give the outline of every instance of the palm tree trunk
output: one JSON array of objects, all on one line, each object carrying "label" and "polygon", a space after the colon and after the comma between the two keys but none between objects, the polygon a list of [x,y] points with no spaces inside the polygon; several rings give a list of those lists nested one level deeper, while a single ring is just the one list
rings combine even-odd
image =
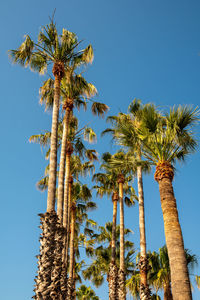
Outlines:
[{"label": "palm tree trunk", "polygon": [[180,225],[178,215],[177,207],[172,184],[172,180],[166,176],[164,176],[158,180],[160,193],[162,211],[163,213],[164,225],[166,242],[168,253],[170,265],[171,279],[173,300],[190,300],[192,299],[190,283],[187,266],[187,263],[184,248],[184,244]]},{"label": "palm tree trunk", "polygon": [[173,300],[172,294],[171,291],[171,287],[170,283],[166,283],[165,285],[164,283],[164,300]]},{"label": "palm tree trunk", "polygon": [[69,223],[70,210],[69,208],[71,204],[70,205],[71,197],[71,192],[70,190],[73,179],[70,175],[70,160],[73,149],[70,142],[68,142],[67,149],[66,160],[65,179],[64,201],[63,218],[63,226],[65,230],[64,245],[63,258],[63,262],[66,263],[66,267],[68,263],[67,261],[68,259],[68,253],[69,237],[70,221]]},{"label": "palm tree trunk", "polygon": [[111,254],[111,258],[112,262],[114,262],[115,264],[116,248],[116,226],[117,210],[117,204],[118,200],[119,196],[118,198],[118,194],[119,193],[115,192],[114,191],[112,199],[113,201],[113,216],[112,233],[111,250],[112,250]]},{"label": "palm tree trunk", "polygon": [[124,176],[121,174],[120,173],[118,177],[119,191],[120,210],[120,267],[118,277],[118,282],[119,286],[118,291],[118,297],[120,300],[124,300],[126,299],[125,278],[125,268],[124,251],[125,253],[124,246],[124,209],[123,196],[123,192]]},{"label": "palm tree trunk", "polygon": [[74,288],[74,281],[73,274],[74,252],[74,245],[75,231],[75,227],[76,211],[76,207],[75,203],[72,203],[71,208],[71,222],[70,220],[71,226],[70,243],[70,249],[69,266],[69,271],[68,288],[68,298],[69,300],[73,300]]},{"label": "palm tree trunk", "polygon": [[70,116],[73,109],[73,100],[69,99],[67,99],[67,100],[63,106],[63,110],[64,108],[66,111],[65,116],[63,122],[63,130],[62,143],[60,159],[59,173],[58,184],[58,195],[57,208],[57,212],[59,219],[62,225],[63,213],[64,191],[64,186],[65,168],[66,158],[67,142],[69,134],[69,128]]},{"label": "palm tree trunk", "polygon": [[[73,179],[70,175],[70,160],[72,151],[68,151],[67,154],[66,160],[65,177],[64,201],[63,210],[63,218],[64,236],[64,240],[63,244],[64,244],[63,250],[62,261],[63,262],[61,278],[61,289],[63,294],[63,298],[64,300],[66,296],[67,298],[67,279],[68,261],[69,235],[68,224],[69,226],[68,216],[69,206],[69,202],[71,202],[71,187],[73,180]],[[67,150],[71,149],[67,146]]]},{"label": "palm tree trunk", "polygon": [[55,208],[55,199],[56,185],[57,165],[57,137],[58,125],[59,111],[60,91],[60,83],[61,79],[59,76],[55,76],[54,89],[54,100],[53,107],[52,120],[51,137],[50,150],[51,148],[50,155],[50,163],[49,178],[48,187],[47,208],[47,212],[52,212]]},{"label": "palm tree trunk", "polygon": [[[147,282],[148,262],[146,255],[146,241],[145,226],[145,222],[144,201],[143,183],[142,172],[142,167],[138,165],[137,170],[138,191],[139,205],[139,220],[140,240],[140,259],[139,263],[140,275],[140,299],[145,300],[151,299],[150,298],[150,292],[149,287]],[[141,159],[140,156],[139,159]]]},{"label": "palm tree trunk", "polygon": [[73,278],[74,286],[73,290],[74,288],[73,300],[76,300],[76,273],[75,266],[76,262],[75,257],[75,250],[74,248],[73,259]]},{"label": "palm tree trunk", "polygon": [[114,300],[118,299],[117,296],[117,284],[118,268],[117,268],[115,260],[116,256],[116,225],[117,209],[118,193],[116,192],[114,192],[112,197],[113,203],[113,219],[112,232],[111,251],[111,262],[109,268],[108,278],[109,284],[109,300]]}]

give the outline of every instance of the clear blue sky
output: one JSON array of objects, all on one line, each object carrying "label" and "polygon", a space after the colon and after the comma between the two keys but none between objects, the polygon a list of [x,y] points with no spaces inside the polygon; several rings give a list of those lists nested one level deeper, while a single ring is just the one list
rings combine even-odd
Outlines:
[{"label": "clear blue sky", "polygon": [[[92,43],[95,53],[94,63],[87,71],[87,79],[95,84],[99,92],[98,99],[109,105],[111,115],[121,111],[125,112],[131,100],[136,97],[142,99],[144,103],[151,101],[163,108],[176,104],[189,104],[198,105],[200,96],[200,2],[196,0],[191,1],[181,0],[174,1],[152,0],[100,0],[54,1],[50,0],[34,1],[4,1],[0,4],[1,53],[0,57],[1,75],[1,103],[0,117],[1,139],[0,173],[1,191],[1,216],[0,220],[1,236],[0,256],[1,260],[0,272],[1,300],[26,300],[31,299],[36,266],[36,260],[34,256],[38,254],[39,222],[37,214],[46,210],[46,195],[36,191],[35,184],[43,174],[45,164],[44,157],[38,145],[29,144],[28,140],[29,136],[50,128],[51,120],[50,114],[45,113],[38,103],[39,99],[38,90],[44,77],[10,63],[7,56],[7,50],[17,48],[22,41],[25,34],[29,34],[35,40],[42,25],[46,25],[52,12],[56,7],[56,22],[60,30],[64,27],[76,33],[80,39],[84,39],[84,45]],[[179,167],[174,182],[175,194],[186,248],[190,249],[196,256],[200,253],[199,230],[200,226],[199,178],[200,156],[199,152],[188,159],[187,164]],[[158,188],[151,175],[145,178],[145,192],[147,235],[148,249],[157,251],[164,243],[163,225]],[[100,133],[106,126],[105,121],[98,121],[89,114],[79,113],[82,125],[90,121],[93,128],[98,132],[99,138],[96,147],[98,152],[112,151],[109,139],[100,139]],[[138,223],[138,207],[125,210],[126,226],[134,231],[133,240],[137,250],[139,246]],[[112,208],[110,200],[97,200],[100,209],[92,215],[102,224],[111,219]],[[102,300],[108,299],[106,280],[104,287],[96,291]],[[195,287],[194,300],[200,299],[200,292]],[[199,137],[199,126],[196,131]],[[200,267],[196,271],[200,275]]]}]

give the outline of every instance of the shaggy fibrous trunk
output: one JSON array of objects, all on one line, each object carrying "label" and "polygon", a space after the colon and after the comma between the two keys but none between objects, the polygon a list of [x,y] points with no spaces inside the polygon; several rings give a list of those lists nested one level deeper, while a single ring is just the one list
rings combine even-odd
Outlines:
[{"label": "shaggy fibrous trunk", "polygon": [[76,265],[75,254],[75,250],[74,248],[73,259],[73,272],[74,286],[73,300],[76,300],[76,271],[75,267]]},{"label": "shaggy fibrous trunk", "polygon": [[57,222],[58,220],[55,211],[51,212],[47,212],[44,214],[40,214],[41,220],[41,226],[42,232],[40,238],[40,253],[38,263],[38,274],[36,278],[35,296],[33,298],[37,300],[42,300],[40,299],[46,300],[50,299],[51,285],[51,276],[53,268],[55,256],[55,238],[57,227]]},{"label": "shaggy fibrous trunk", "polygon": [[68,279],[67,290],[67,296],[66,300],[73,300],[74,290],[74,279],[73,277]]},{"label": "shaggy fibrous trunk", "polygon": [[114,192],[112,197],[113,205],[113,217],[112,232],[111,251],[111,260],[109,268],[108,276],[109,288],[109,300],[116,300],[117,298],[117,284],[118,268],[117,268],[115,259],[116,257],[116,225],[117,209],[117,205],[118,199],[119,197],[117,192]]},{"label": "shaggy fibrous trunk", "polygon": [[184,244],[180,225],[178,216],[178,212],[172,184],[173,177],[174,175],[173,168],[169,162],[162,161],[157,164],[155,176],[155,180],[159,183],[159,187],[161,203],[162,210],[163,214],[165,234],[167,248],[168,252],[170,267],[171,280],[173,300],[192,300],[191,288],[187,266],[187,263],[184,248]]},{"label": "shaggy fibrous trunk", "polygon": [[63,261],[62,263],[62,268],[60,280],[60,286],[62,298],[60,299],[64,300],[67,299],[67,288],[68,282],[67,271],[67,267],[65,263]]},{"label": "shaggy fibrous trunk", "polygon": [[125,282],[126,280],[125,272],[123,270],[119,269],[118,274],[118,299],[121,300],[125,300],[126,298]]},{"label": "shaggy fibrous trunk", "polygon": [[[138,165],[137,170],[138,191],[139,209],[139,220],[140,240],[140,261],[138,265],[139,266],[140,274],[140,299],[145,300],[150,300],[150,295],[149,286],[147,280],[147,275],[149,267],[148,265],[148,261],[146,255],[146,241],[145,226],[145,222],[144,201],[143,181],[142,174],[142,167]],[[141,159],[141,157],[138,158]]]},{"label": "shaggy fibrous trunk", "polygon": [[125,300],[126,298],[126,291],[125,284],[126,278],[125,274],[125,270],[124,251],[125,253],[124,244],[124,212],[123,193],[123,185],[125,181],[123,174],[119,174],[118,179],[119,189],[119,193],[120,213],[120,266],[118,274],[118,298],[121,300]]},{"label": "shaggy fibrous trunk", "polygon": [[108,279],[109,291],[109,300],[118,300],[118,268],[115,263],[113,263],[111,262],[109,266],[108,276],[107,281]]},{"label": "shaggy fibrous trunk", "polygon": [[70,220],[71,226],[70,243],[70,252],[69,267],[69,271],[68,288],[68,294],[69,300],[73,300],[74,292],[74,278],[73,274],[74,266],[74,246],[75,228],[76,211],[76,207],[75,203],[72,203],[71,206],[71,222]]},{"label": "shaggy fibrous trunk", "polygon": [[171,291],[171,286],[169,282],[167,283],[165,283],[164,286],[164,300],[173,300],[172,294]]},{"label": "shaggy fibrous trunk", "polygon": [[71,99],[67,99],[67,100],[63,106],[63,108],[66,112],[65,111],[65,116],[63,122],[63,129],[62,142],[60,158],[59,172],[58,183],[58,195],[57,208],[57,212],[61,225],[62,223],[63,217],[63,213],[64,193],[64,186],[65,170],[66,156],[67,146],[67,142],[69,134],[69,129],[70,117],[73,107],[73,102]]},{"label": "shaggy fibrous trunk", "polygon": [[150,300],[151,298],[151,291],[147,282],[147,274],[150,269],[150,267],[148,263],[148,259],[146,257],[140,256],[140,259],[138,265],[140,272],[140,276],[141,280],[140,285],[140,299],[143,300]]},{"label": "shaggy fibrous trunk", "polygon": [[54,86],[54,100],[53,105],[52,122],[51,135],[50,150],[51,148],[50,154],[50,158],[49,163],[50,161],[49,174],[48,191],[47,202],[47,211],[50,212],[54,210],[55,208],[55,199],[56,187],[57,165],[57,141],[58,123],[59,113],[60,91],[60,82],[64,75],[64,64],[61,62],[56,62],[53,67],[52,71],[55,77]]},{"label": "shaggy fibrous trunk", "polygon": [[62,281],[61,282],[62,266],[62,257],[63,245],[64,229],[58,220],[57,227],[55,238],[55,242],[54,259],[54,263],[52,272],[51,277],[51,291],[50,295],[52,300],[58,300],[63,299],[62,296],[62,291],[61,287]]}]

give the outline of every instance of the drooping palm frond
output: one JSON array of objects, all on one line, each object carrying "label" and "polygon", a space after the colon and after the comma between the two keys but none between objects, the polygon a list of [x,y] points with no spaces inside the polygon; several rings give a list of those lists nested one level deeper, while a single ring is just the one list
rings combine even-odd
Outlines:
[{"label": "drooping palm frond", "polygon": [[45,110],[51,109],[53,108],[54,92],[54,80],[50,78],[45,81],[44,81],[42,86],[39,91],[41,97],[39,103],[42,104],[40,105],[45,104]]},{"label": "drooping palm frond", "polygon": [[91,109],[93,114],[96,115],[101,116],[99,117],[104,117],[105,113],[109,110],[109,107],[107,105],[100,102],[93,102]]}]

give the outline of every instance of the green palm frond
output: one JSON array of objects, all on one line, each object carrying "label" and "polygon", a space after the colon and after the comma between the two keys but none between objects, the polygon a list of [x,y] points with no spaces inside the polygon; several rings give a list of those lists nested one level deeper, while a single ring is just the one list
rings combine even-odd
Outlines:
[{"label": "green palm frond", "polygon": [[88,143],[92,143],[96,142],[97,138],[96,134],[93,129],[89,127],[85,127],[84,130],[83,136],[84,134],[84,140],[90,142]]},{"label": "green palm frond", "polygon": [[25,40],[17,50],[9,50],[8,52],[11,59],[13,63],[18,63],[23,66],[28,66],[31,60],[32,55],[34,48],[34,43],[28,35],[26,35],[25,38]]},{"label": "green palm frond", "polygon": [[93,114],[96,115],[101,116],[99,117],[104,117],[105,113],[108,113],[106,112],[110,109],[109,108],[107,105],[100,102],[93,102],[91,109]]},{"label": "green palm frond", "polygon": [[42,86],[39,91],[40,97],[40,101],[38,102],[42,105],[43,104],[45,104],[45,110],[52,109],[53,105],[54,95],[54,80],[50,78],[45,81],[44,81]]}]

